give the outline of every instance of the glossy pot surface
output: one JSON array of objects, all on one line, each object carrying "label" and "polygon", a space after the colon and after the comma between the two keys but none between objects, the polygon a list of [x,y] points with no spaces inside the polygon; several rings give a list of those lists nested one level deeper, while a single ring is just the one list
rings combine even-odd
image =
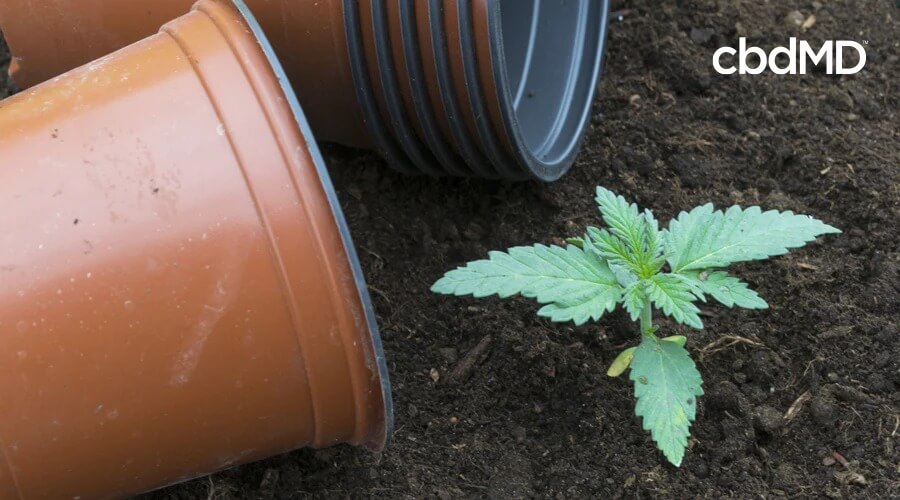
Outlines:
[{"label": "glossy pot surface", "polygon": [[157,35],[0,102],[0,258],[0,486],[0,498],[119,498],[301,447],[353,443],[381,450],[390,432],[391,412],[387,375],[376,324],[356,256],[331,184],[305,119],[266,40],[241,1],[201,0],[191,12],[165,25]]}]

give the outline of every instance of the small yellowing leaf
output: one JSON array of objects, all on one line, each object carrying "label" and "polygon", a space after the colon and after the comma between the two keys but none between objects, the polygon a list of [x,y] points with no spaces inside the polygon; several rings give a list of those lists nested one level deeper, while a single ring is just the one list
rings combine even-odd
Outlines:
[{"label": "small yellowing leaf", "polygon": [[682,347],[684,347],[686,343],[686,337],[681,335],[674,335],[676,336],[671,336],[660,339],[662,340],[672,342],[673,342]]},{"label": "small yellowing leaf", "polygon": [[610,377],[618,377],[629,367],[634,356],[635,347],[632,347],[621,352],[615,359],[608,369],[607,374]]}]

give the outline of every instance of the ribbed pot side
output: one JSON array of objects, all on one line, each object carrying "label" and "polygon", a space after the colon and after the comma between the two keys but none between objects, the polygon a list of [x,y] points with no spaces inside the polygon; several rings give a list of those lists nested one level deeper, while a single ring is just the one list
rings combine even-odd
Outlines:
[{"label": "ribbed pot side", "polygon": [[[473,176],[489,178],[555,180],[569,170],[581,148],[600,71],[606,36],[609,0],[247,0],[283,62],[319,140],[378,150],[392,168],[411,174]],[[112,51],[153,32],[158,24],[186,10],[192,0],[161,0],[151,3],[126,0],[4,0],[0,5],[0,19],[14,57],[14,82],[26,87]]]},{"label": "ribbed pot side", "polygon": [[536,179],[552,182],[568,171],[581,148],[601,68],[609,4],[608,0],[424,0],[413,2],[382,0],[342,0],[347,44],[358,101],[373,144],[394,168],[404,172],[432,175],[466,175],[513,180]]},{"label": "ribbed pot side", "polygon": [[192,12],[165,25],[159,34],[0,103],[0,246],[0,448],[0,495],[4,498],[101,498],[126,496],[304,446],[321,447],[343,442],[382,448],[391,423],[387,377],[370,303],[330,182],[295,98],[278,83],[284,76],[253,19],[243,17],[225,0],[201,0]]}]

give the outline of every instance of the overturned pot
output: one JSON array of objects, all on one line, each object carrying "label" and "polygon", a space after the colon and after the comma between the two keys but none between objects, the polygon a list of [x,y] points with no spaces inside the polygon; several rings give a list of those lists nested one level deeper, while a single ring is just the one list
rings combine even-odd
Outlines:
[{"label": "overturned pot", "polygon": [[[283,62],[319,139],[378,150],[393,168],[409,173],[551,180],[559,178],[571,167],[580,148],[600,72],[605,42],[609,0],[248,0]],[[140,39],[154,31],[159,24],[186,11],[193,0],[161,0],[150,3],[127,0],[92,0],[88,6],[82,0],[4,0],[0,5],[0,24],[7,37],[14,60],[14,82],[25,88]]]},{"label": "overturned pot", "polygon": [[355,252],[330,181],[303,115],[262,32],[241,1],[201,0],[189,13],[165,25],[158,34],[0,103],[0,260],[0,477],[0,498],[108,498],[137,493],[301,447],[352,443],[378,450],[384,447],[392,422],[388,377],[375,321]]},{"label": "overturned pot", "polygon": [[519,180],[533,178],[551,182],[570,169],[581,146],[601,68],[609,6],[607,0],[425,0],[417,2],[344,1],[345,27],[358,96],[373,142],[393,166],[407,166],[407,171]]}]

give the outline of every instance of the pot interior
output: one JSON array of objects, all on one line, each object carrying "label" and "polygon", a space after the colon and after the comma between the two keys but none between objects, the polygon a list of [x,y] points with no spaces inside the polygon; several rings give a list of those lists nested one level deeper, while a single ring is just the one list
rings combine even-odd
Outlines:
[{"label": "pot interior", "polygon": [[588,18],[588,2],[549,0],[499,0],[505,70],[508,76],[508,90],[520,130],[526,146],[535,157],[552,162],[552,157],[568,153],[568,141],[558,141],[567,128],[567,122],[577,117],[572,116],[573,87],[581,69]]}]

